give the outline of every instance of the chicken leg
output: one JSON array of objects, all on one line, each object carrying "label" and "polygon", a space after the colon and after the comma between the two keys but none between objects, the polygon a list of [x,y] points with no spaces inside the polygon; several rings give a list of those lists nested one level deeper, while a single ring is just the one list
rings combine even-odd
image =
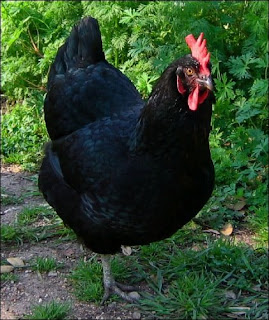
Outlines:
[{"label": "chicken leg", "polygon": [[110,259],[110,255],[101,255],[102,264],[103,268],[103,280],[105,292],[101,303],[102,305],[109,298],[111,294],[115,294],[119,296],[124,300],[131,303],[136,303],[138,299],[130,296],[125,292],[129,292],[137,290],[138,289],[132,286],[120,284],[121,283],[116,282],[112,274],[111,270]]}]

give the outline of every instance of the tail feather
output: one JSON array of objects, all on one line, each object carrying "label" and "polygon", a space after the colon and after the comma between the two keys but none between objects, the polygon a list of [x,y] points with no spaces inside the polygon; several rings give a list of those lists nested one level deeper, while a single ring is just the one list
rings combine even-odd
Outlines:
[{"label": "tail feather", "polygon": [[48,81],[48,86],[54,80],[57,75],[65,74],[69,70],[73,68],[83,67],[87,67],[89,65],[98,63],[100,61],[104,61],[105,57],[103,52],[102,45],[101,35],[98,22],[97,20],[91,17],[86,17],[82,19],[78,25],[74,26],[69,37],[67,39],[65,43],[60,47],[58,51],[54,62],[51,67],[49,74]]}]

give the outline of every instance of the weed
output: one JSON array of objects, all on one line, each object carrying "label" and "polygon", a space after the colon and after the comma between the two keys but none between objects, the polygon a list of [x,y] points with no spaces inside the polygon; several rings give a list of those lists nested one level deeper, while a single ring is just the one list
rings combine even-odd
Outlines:
[{"label": "weed", "polygon": [[[9,114],[3,115],[2,124],[2,153],[4,156],[4,162],[9,163],[17,163],[21,164],[23,168],[33,172],[37,167],[37,159],[40,159],[42,155],[42,148],[47,138],[47,135],[44,122],[40,115],[34,116],[36,114],[34,110],[38,107],[36,106],[31,107],[24,105],[16,105]],[[18,128],[18,120],[20,124],[20,128]]]},{"label": "weed", "polygon": [[[26,241],[35,242],[41,241],[48,238],[54,237],[58,237],[58,241],[63,241],[72,240],[76,238],[74,233],[71,229],[64,227],[62,220],[58,216],[55,211],[48,207],[42,206],[30,208],[25,208],[19,213],[17,217],[17,221],[11,225],[7,225],[3,224],[1,227],[1,240],[3,243],[14,244],[21,244]],[[35,226],[36,222],[39,225]]]},{"label": "weed", "polygon": [[[215,241],[208,240],[206,248],[202,246],[193,250],[189,248],[181,249],[174,247],[174,252],[172,256],[167,255],[166,261],[154,257],[149,265],[152,268],[148,270],[148,266],[142,265],[142,269],[147,268],[147,272],[151,273],[152,277],[145,277],[151,287],[155,292],[154,299],[146,294],[141,302],[141,310],[148,312],[156,309],[157,316],[175,319],[204,319],[208,318],[221,319],[226,312],[230,310],[233,317],[239,305],[246,305],[245,311],[244,315],[264,314],[266,301],[265,295],[268,289],[267,269],[268,265],[266,250],[261,248],[255,250],[243,244],[220,238],[219,240]],[[224,294],[228,291],[234,292],[235,300],[232,300]],[[163,246],[163,250],[167,251],[170,249]],[[256,304],[252,303],[255,298]],[[166,246],[170,245],[166,242]]]},{"label": "weed", "polygon": [[23,201],[22,197],[18,197],[10,194],[7,192],[6,192],[4,188],[1,188],[1,204],[4,206],[9,205],[13,205],[22,203]]},{"label": "weed", "polygon": [[7,225],[2,225],[0,234],[2,243],[21,245],[25,242],[39,242],[45,239],[56,237],[56,241],[69,241],[75,239],[76,237],[73,231],[67,228],[61,223],[55,223],[50,225],[44,225],[36,227],[30,225],[24,226],[19,225],[21,224]]},{"label": "weed", "polygon": [[19,279],[18,275],[17,275],[13,273],[4,273],[2,274],[1,275],[1,284],[3,285],[4,282],[9,282],[14,281],[12,282],[17,282]]},{"label": "weed", "polygon": [[47,272],[61,268],[63,265],[57,262],[54,258],[50,258],[46,257],[46,258],[41,257],[37,257],[33,264],[32,265],[32,269],[41,272],[39,273],[46,272]]},{"label": "weed", "polygon": [[157,315],[167,315],[175,319],[204,319],[208,318],[208,315],[213,316],[218,312],[221,307],[222,301],[220,298],[220,291],[218,288],[219,281],[215,278],[213,274],[207,274],[206,276],[202,273],[187,272],[183,274],[179,274],[177,279],[172,282],[166,294],[159,294],[154,301],[150,300],[146,300],[142,301],[142,305],[150,305],[152,309],[156,310]]},{"label": "weed", "polygon": [[251,208],[252,213],[248,216],[248,220],[251,231],[252,229],[255,233],[255,240],[259,243],[263,244],[265,246],[268,241],[268,209],[265,205],[265,207],[257,207],[255,206]]},{"label": "weed", "polygon": [[70,278],[74,286],[75,294],[80,300],[85,301],[92,301],[96,302],[100,302],[103,294],[102,273],[102,268],[101,264],[91,259],[89,262],[80,261],[76,268],[73,271]]},{"label": "weed", "polygon": [[25,227],[19,227],[19,226],[15,224],[13,225],[2,225],[1,228],[1,242],[3,243],[16,244],[22,244],[24,240],[29,241],[36,241],[37,239],[35,232],[33,229]]},{"label": "weed", "polygon": [[[70,278],[73,284],[75,291],[76,296],[83,301],[89,301],[100,302],[102,298],[103,294],[103,285],[102,280],[103,278],[102,267],[101,263],[95,261],[93,256],[88,262],[80,261],[76,268],[74,269]],[[122,260],[118,257],[114,257],[111,263],[111,269],[114,276],[118,281],[126,280],[130,276],[130,271],[124,264]]]},{"label": "weed", "polygon": [[69,303],[62,303],[53,301],[42,305],[37,305],[33,306],[32,313],[31,315],[28,315],[23,318],[26,320],[33,320],[37,319],[42,320],[42,319],[57,320],[61,320],[66,318],[71,308]]},{"label": "weed", "polygon": [[57,216],[54,210],[51,210],[53,209],[42,206],[38,207],[28,208],[23,209],[18,216],[18,221],[17,219],[18,224],[23,225],[29,225],[35,222],[40,219],[42,219],[50,221],[50,222],[54,220]]}]

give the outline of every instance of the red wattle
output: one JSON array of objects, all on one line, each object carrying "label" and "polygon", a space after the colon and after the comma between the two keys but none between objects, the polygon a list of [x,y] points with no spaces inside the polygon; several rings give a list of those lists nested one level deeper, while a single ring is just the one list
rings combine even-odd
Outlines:
[{"label": "red wattle", "polygon": [[198,106],[199,105],[203,103],[208,96],[208,90],[204,91],[200,96],[199,93],[199,86],[196,86],[196,87],[190,94],[188,98],[188,103],[190,110],[195,111],[197,110]]},{"label": "red wattle", "polygon": [[188,98],[188,103],[190,110],[195,111],[197,110],[198,106],[199,90],[199,86],[196,86],[196,87],[190,94]]},{"label": "red wattle", "polygon": [[201,96],[200,94],[198,101],[198,104],[202,104],[208,96],[209,91],[207,90],[203,92]]}]

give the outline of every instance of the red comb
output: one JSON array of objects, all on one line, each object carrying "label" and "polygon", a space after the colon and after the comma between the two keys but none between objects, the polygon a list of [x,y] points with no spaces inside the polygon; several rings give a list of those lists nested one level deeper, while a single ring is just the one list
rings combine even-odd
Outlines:
[{"label": "red comb", "polygon": [[185,40],[192,52],[192,56],[198,60],[200,64],[200,71],[204,74],[208,76],[210,72],[207,66],[210,59],[210,54],[207,50],[206,45],[206,41],[207,40],[203,39],[204,33],[201,33],[197,40],[196,40],[192,34],[189,35],[185,37]]}]

